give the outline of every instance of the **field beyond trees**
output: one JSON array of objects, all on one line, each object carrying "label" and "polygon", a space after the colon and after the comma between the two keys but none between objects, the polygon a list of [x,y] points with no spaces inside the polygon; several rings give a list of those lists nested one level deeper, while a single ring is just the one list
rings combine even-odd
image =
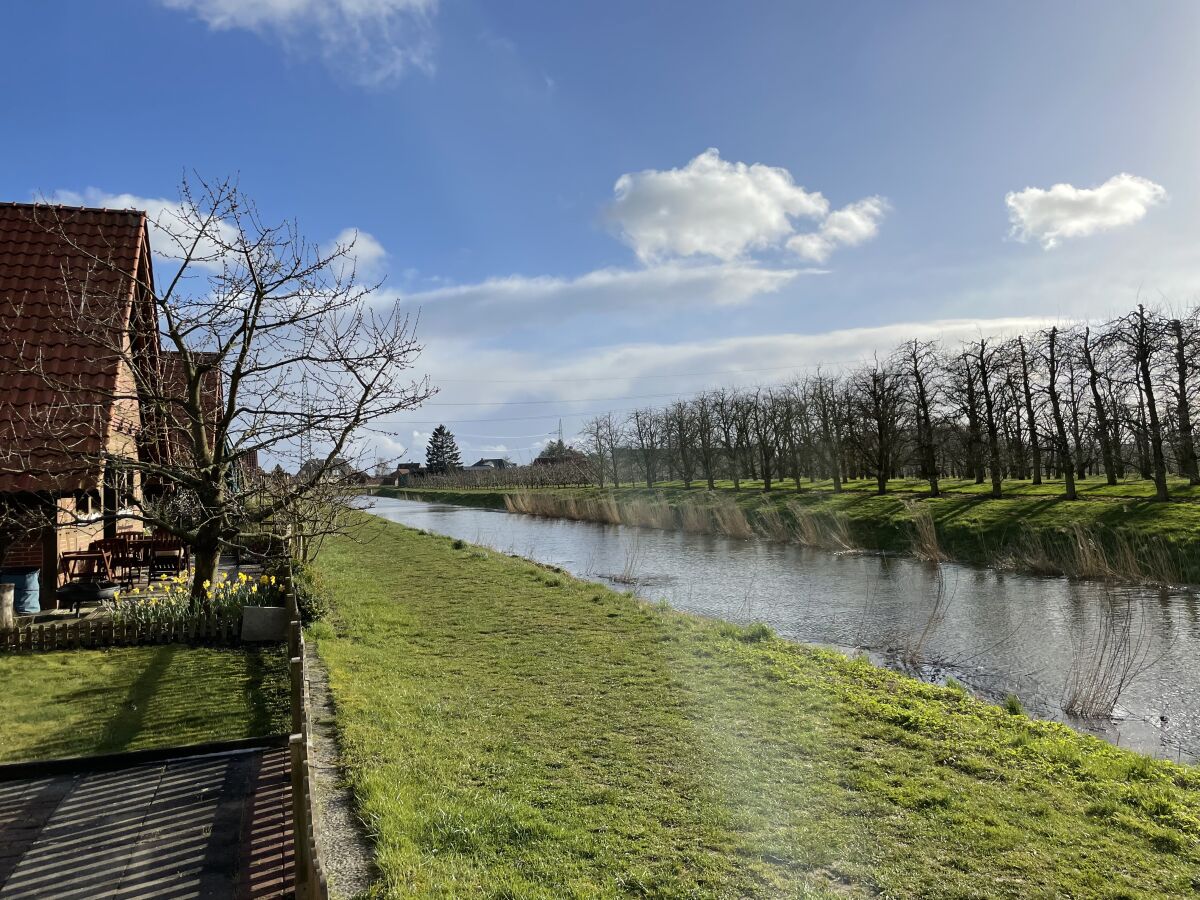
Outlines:
[{"label": "field beyond trees", "polygon": [[665,897],[1185,897],[1200,891],[1200,771],[1123,751],[1054,723],[1040,722],[840,655],[784,642],[759,625],[743,628],[670,611],[519,559],[380,521],[362,521],[353,537],[331,540],[318,560],[336,598],[333,619],[313,629],[330,675],[348,778],[374,838],[383,896],[468,896],[546,898],[644,896]]}]

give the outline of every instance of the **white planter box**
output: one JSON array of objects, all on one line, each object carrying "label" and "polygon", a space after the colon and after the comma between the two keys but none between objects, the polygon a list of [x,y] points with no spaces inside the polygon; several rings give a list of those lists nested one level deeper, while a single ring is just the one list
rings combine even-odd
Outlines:
[{"label": "white planter box", "polygon": [[287,607],[254,607],[248,606],[243,608],[241,639],[245,642],[282,641],[287,640],[289,620]]}]

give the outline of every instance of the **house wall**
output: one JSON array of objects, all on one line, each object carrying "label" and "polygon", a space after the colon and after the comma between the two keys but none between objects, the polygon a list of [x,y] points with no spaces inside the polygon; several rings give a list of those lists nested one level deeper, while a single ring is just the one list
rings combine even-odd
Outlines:
[{"label": "house wall", "polygon": [[42,548],[42,541],[40,537],[35,536],[17,543],[10,547],[4,563],[5,568],[41,567],[43,559]]},{"label": "house wall", "polygon": [[41,569],[41,605],[43,609],[52,609],[56,606],[55,591],[61,581],[58,574],[58,561],[60,552],[87,550],[91,542],[103,538],[103,517],[97,512],[86,517],[85,521],[75,523],[77,506],[74,497],[65,497],[58,500],[57,528],[39,535],[31,536],[13,545],[9,550],[4,563],[4,568],[20,568],[31,567]]}]

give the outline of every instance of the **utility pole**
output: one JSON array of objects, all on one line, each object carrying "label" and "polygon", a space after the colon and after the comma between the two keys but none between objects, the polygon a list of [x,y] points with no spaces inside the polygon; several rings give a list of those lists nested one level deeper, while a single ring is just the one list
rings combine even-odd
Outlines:
[{"label": "utility pole", "polygon": [[301,414],[304,427],[300,435],[300,465],[303,466],[313,459],[312,450],[312,441],[311,432],[307,425],[312,422],[312,412],[307,383],[307,375],[303,374],[301,381]]}]

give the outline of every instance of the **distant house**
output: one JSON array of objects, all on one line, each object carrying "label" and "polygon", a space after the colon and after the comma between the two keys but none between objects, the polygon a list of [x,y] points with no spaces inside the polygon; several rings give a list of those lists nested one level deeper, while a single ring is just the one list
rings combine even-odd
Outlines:
[{"label": "distant house", "polygon": [[588,461],[587,456],[579,450],[566,445],[560,441],[555,441],[546,446],[533,462],[534,466],[586,465]]},{"label": "distant house", "polygon": [[465,467],[464,471],[489,471],[500,470],[512,467],[512,463],[506,459],[496,458],[482,458],[471,466]]},{"label": "distant house", "polygon": [[423,477],[426,473],[422,463],[412,462],[401,462],[392,473],[380,480],[382,485],[403,487],[408,485],[411,479]]},{"label": "distant house", "polygon": [[[361,484],[366,482],[366,476],[358,470],[347,460],[340,458],[335,458],[329,463],[321,477],[322,481],[332,483],[344,483]],[[308,481],[315,477],[325,461],[317,459],[310,459],[301,464],[296,477],[302,481]]]},{"label": "distant house", "polygon": [[[139,478],[118,461],[156,452],[147,444],[130,359],[148,367],[157,365],[159,350],[148,225],[145,212],[88,209],[0,203],[0,340],[5,346],[0,358],[0,493],[6,506],[53,504],[56,524],[17,541],[7,552],[4,567],[40,567],[43,596],[54,596],[60,552],[87,548],[90,541],[116,535],[121,512],[142,489]],[[89,297],[89,317],[100,323],[90,334],[79,333],[71,298]],[[117,355],[112,348],[119,340],[126,353]]]}]

